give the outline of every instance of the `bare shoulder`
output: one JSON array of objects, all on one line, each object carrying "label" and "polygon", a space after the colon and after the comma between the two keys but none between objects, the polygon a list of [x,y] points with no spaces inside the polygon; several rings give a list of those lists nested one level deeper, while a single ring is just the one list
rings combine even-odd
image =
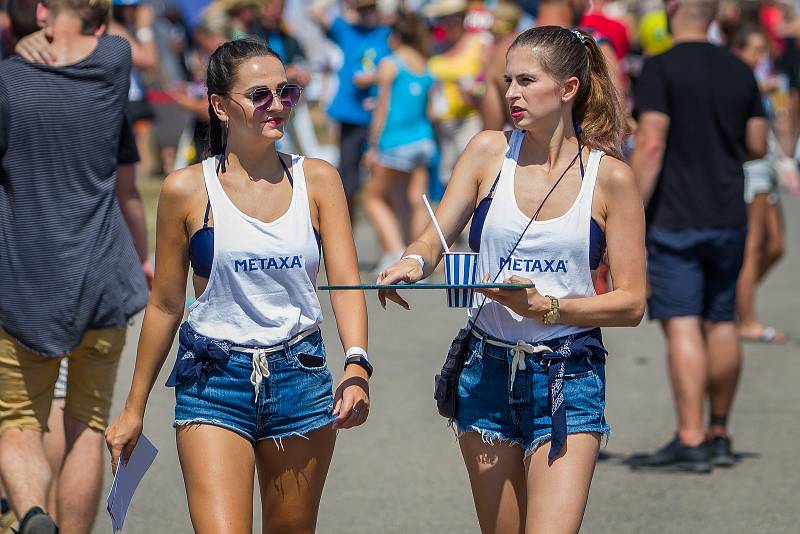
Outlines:
[{"label": "bare shoulder", "polygon": [[469,168],[473,170],[473,175],[480,177],[484,177],[487,173],[492,175],[492,177],[496,174],[508,149],[511,132],[507,132],[496,130],[484,130],[474,136],[468,144],[462,157],[469,162]]},{"label": "bare shoulder", "polygon": [[196,164],[172,172],[164,179],[159,198],[159,202],[166,202],[174,206],[190,202],[199,195],[206,196],[202,164]]},{"label": "bare shoulder", "polygon": [[322,195],[332,194],[338,191],[342,191],[342,183],[338,172],[336,168],[325,160],[314,158],[304,158],[303,163],[303,169],[310,192],[318,198]]},{"label": "bare shoulder", "polygon": [[474,136],[468,144],[465,153],[475,157],[483,158],[504,155],[507,150],[510,137],[510,132],[506,132],[498,130],[483,130]]},{"label": "bare shoulder", "polygon": [[612,195],[628,191],[632,189],[638,191],[637,186],[632,168],[627,163],[606,154],[601,160],[598,172],[597,183],[602,192]]},{"label": "bare shoulder", "polygon": [[398,70],[395,62],[393,58],[388,56],[381,60],[378,66],[378,78],[381,80],[385,80],[387,81],[394,78],[397,74]]}]

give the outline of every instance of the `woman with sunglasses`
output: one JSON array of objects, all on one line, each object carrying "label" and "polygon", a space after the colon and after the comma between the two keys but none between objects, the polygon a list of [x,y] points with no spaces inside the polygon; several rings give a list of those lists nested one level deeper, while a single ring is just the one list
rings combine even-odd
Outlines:
[{"label": "woman with sunglasses", "polygon": [[[449,416],[459,434],[459,443],[470,481],[481,530],[486,533],[577,532],[580,528],[602,436],[610,430],[605,418],[605,358],[600,327],[637,325],[643,316],[645,297],[643,204],[631,169],[620,160],[625,117],[601,50],[586,32],[547,25],[523,31],[508,48],[505,67],[506,98],[515,131],[485,131],[475,137],[459,159],[436,215],[445,237],[452,244],[471,218],[469,246],[479,253],[478,271],[485,282],[535,283],[535,289],[483,289],[469,315],[469,321],[452,346],[442,376],[454,368],[463,369],[448,382],[438,381],[437,400],[456,399],[455,406],[441,401],[439,410]],[[379,283],[416,282],[432,273],[441,257],[442,246],[431,226],[404,252],[406,257],[380,274]],[[596,296],[592,278],[607,245],[614,290]],[[408,304],[394,290],[380,291],[382,305],[388,298],[407,308]]]},{"label": "woman with sunglasses", "polygon": [[192,523],[197,533],[251,533],[254,470],[259,473],[264,531],[314,532],[323,486],[333,452],[336,430],[364,424],[368,413],[367,317],[363,292],[341,292],[331,297],[341,341],[346,350],[345,371],[334,398],[319,326],[323,319],[315,285],[322,250],[328,279],[335,284],[359,284],[355,250],[345,197],[337,171],[325,162],[277,152],[274,143],[281,138],[292,107],[300,99],[301,87],[287,83],[285,69],[277,55],[259,40],[245,39],[222,44],[210,58],[207,79],[210,118],[210,157],[201,163],[172,173],[164,181],[158,207],[155,282],[142,327],[132,386],[123,411],[106,433],[113,466],[129,457],[140,435],[147,399],[166,357],[184,313],[186,275],[191,263],[197,298],[180,328],[178,355],[167,385],[175,387],[176,402],[174,426]]}]

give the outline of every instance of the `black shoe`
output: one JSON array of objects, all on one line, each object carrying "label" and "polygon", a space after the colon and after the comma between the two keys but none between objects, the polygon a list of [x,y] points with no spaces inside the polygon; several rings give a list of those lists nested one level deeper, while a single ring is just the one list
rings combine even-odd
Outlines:
[{"label": "black shoe", "polygon": [[632,469],[645,469],[669,471],[681,471],[697,473],[709,473],[712,469],[710,448],[707,441],[693,447],[682,445],[677,435],[673,440],[660,449],[653,453],[632,455],[626,462]]},{"label": "black shoe", "polygon": [[17,530],[18,534],[58,534],[59,530],[52,518],[48,515],[39,507],[32,507],[25,515],[20,522]]},{"label": "black shoe", "polygon": [[732,451],[732,445],[731,438],[727,436],[715,436],[708,442],[711,450],[711,462],[714,466],[723,467],[729,467],[735,465],[738,461],[735,455]]}]

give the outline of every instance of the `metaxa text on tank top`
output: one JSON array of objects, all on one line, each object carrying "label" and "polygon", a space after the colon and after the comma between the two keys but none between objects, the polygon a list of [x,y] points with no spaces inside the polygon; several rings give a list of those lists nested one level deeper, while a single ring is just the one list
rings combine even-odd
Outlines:
[{"label": "metaxa text on tank top", "polygon": [[280,256],[260,258],[247,258],[239,260],[233,260],[234,271],[238,273],[239,271],[274,270],[303,268],[302,259],[302,255],[295,255],[293,256]]},{"label": "metaxa text on tank top", "polygon": [[551,272],[556,273],[560,272],[567,273],[568,260],[560,259],[528,259],[511,257],[499,257],[499,264],[500,270],[506,269],[511,271],[531,273],[536,272],[540,273]]}]

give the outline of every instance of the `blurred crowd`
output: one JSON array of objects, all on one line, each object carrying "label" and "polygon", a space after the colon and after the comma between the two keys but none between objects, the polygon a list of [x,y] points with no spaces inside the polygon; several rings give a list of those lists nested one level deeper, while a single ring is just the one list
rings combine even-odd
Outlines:
[{"label": "blurred crowd", "polygon": [[[132,44],[133,58],[128,112],[141,158],[137,171],[139,176],[160,176],[203,159],[209,109],[203,80],[209,55],[224,41],[250,35],[266,41],[285,61],[289,80],[304,86],[303,103],[297,109],[280,150],[324,158],[338,165],[350,203],[357,195],[377,231],[384,254],[377,269],[396,259],[404,247],[426,222],[420,194],[439,198],[454,164],[471,137],[482,129],[508,128],[503,72],[505,50],[521,29],[535,25],[579,26],[591,31],[617,74],[616,84],[629,112],[634,109],[633,96],[644,59],[670,49],[671,41],[663,0],[217,0],[115,0],[108,32],[126,37]],[[743,59],[754,69],[772,117],[775,159],[786,187],[797,190],[795,149],[800,73],[800,2],[789,0],[723,0],[709,35],[711,42],[745,51]],[[23,28],[13,28],[7,16],[0,12],[0,44],[3,56],[28,50],[35,57],[35,36],[29,48],[24,36],[37,30],[35,19]],[[635,134],[635,117],[631,117],[631,132]],[[33,4],[36,0],[6,0]]]}]

